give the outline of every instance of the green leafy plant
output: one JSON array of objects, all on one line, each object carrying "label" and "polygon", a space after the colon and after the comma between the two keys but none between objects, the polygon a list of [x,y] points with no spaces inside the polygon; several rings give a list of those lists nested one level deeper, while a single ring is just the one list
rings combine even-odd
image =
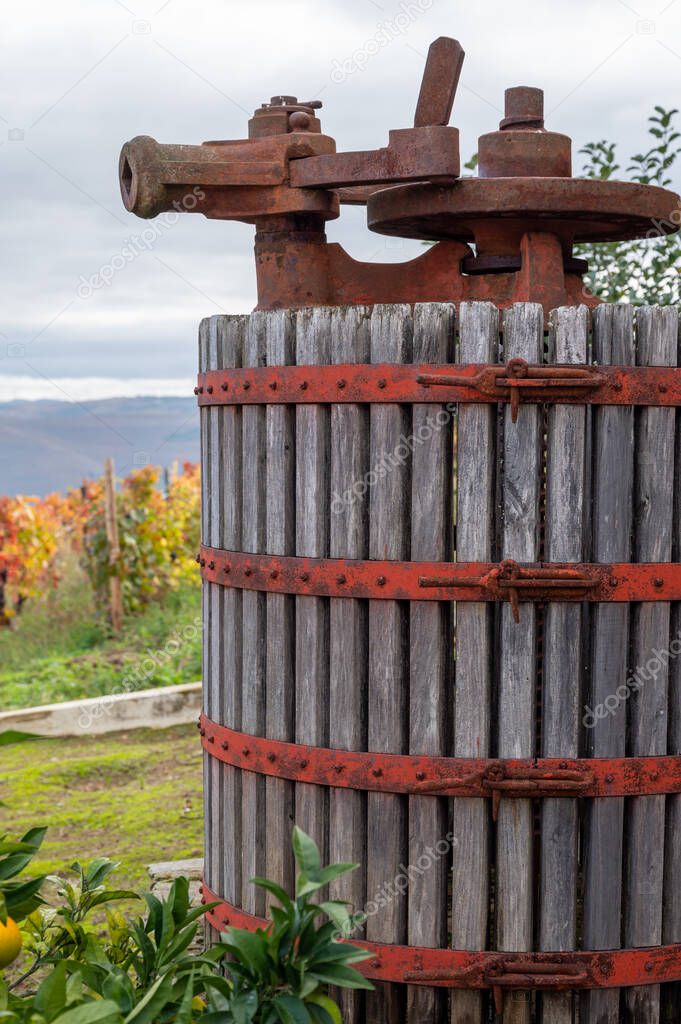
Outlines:
[{"label": "green leafy plant", "polygon": [[[197,954],[191,950],[202,915],[214,905],[191,908],[187,879],[175,879],[166,898],[109,887],[108,881],[116,865],[105,857],[86,865],[72,864],[69,880],[52,876],[21,882],[15,877],[24,871],[42,841],[44,830],[36,829],[18,842],[6,841],[0,861],[1,888],[7,906],[22,914],[24,925],[24,956],[20,967],[0,976],[0,1024],[269,1024],[341,1024],[340,1010],[328,993],[328,987],[367,989],[373,987],[351,965],[368,957],[365,950],[337,940],[337,933],[348,934],[351,924],[346,904],[335,900],[312,903],[311,896],[356,865],[340,864],[322,868],[318,849],[310,837],[296,827],[293,834],[293,849],[299,869],[294,898],[271,880],[253,880],[277,898],[270,924],[254,933],[230,928],[213,948]],[[129,920],[117,904],[144,899],[147,912]],[[39,893],[46,881],[54,887],[54,898],[44,900]]]},{"label": "green leafy plant", "polygon": [[21,879],[17,878],[30,863],[42,844],[47,829],[41,828],[33,828],[18,840],[13,840],[6,834],[0,836],[0,924],[6,925],[8,917],[17,922],[21,921],[38,908],[43,903],[39,893],[44,881],[44,877]]},{"label": "green leafy plant", "polygon": [[[673,304],[681,301],[681,237],[676,230],[679,226],[678,211],[670,209],[667,221],[659,223],[652,220],[646,241],[585,244],[576,247],[576,254],[587,258],[589,266],[586,282],[592,293],[609,302],[628,301],[635,304]],[[649,122],[650,148],[631,157],[626,168],[626,177],[636,182],[667,187],[673,184],[681,151],[681,135],[676,126],[677,110],[656,106]],[[602,140],[586,145],[580,152],[586,157],[585,176],[601,180],[620,177],[616,144]]]},{"label": "green leafy plant", "polygon": [[[214,978],[208,990],[208,1011],[201,1024],[341,1024],[340,1010],[328,994],[328,986],[372,990],[372,985],[350,965],[367,959],[366,951],[350,944],[337,942],[336,935],[350,932],[350,917],[345,902],[332,900],[313,903],[310,898],[334,879],[358,866],[347,863],[321,867],[319,851],[312,839],[296,826],[293,833],[293,850],[299,870],[294,899],[272,881],[257,878],[253,882],[271,893],[280,905],[272,908],[272,923],[254,933],[232,927],[221,939],[232,959],[228,966],[228,978],[224,984]],[[318,917],[327,919],[318,926]]]}]

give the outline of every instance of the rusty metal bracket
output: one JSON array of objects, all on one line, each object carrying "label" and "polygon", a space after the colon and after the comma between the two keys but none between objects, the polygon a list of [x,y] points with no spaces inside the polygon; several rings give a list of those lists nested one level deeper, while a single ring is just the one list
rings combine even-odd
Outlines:
[{"label": "rusty metal bracket", "polygon": [[228,728],[202,714],[198,722],[203,748],[214,758],[233,767],[263,775],[326,787],[376,792],[444,797],[484,797],[492,799],[495,816],[501,799],[561,797],[570,798],[603,798],[681,793],[681,756],[605,758],[479,759],[350,751],[292,743],[252,735]]},{"label": "rusty metal bracket", "polygon": [[[474,951],[398,945],[368,941],[351,936],[346,940],[368,951],[369,959],[356,965],[359,971],[373,981],[458,989],[493,989],[497,1013],[502,1007],[503,992],[511,990],[537,990],[554,991],[610,988],[657,984],[681,980],[681,944],[653,947],[586,951],[522,952]],[[219,932],[231,927],[254,931],[268,928],[269,922],[221,899],[204,881],[201,890],[203,904],[219,904],[207,911],[206,919]]]},{"label": "rusty metal bracket", "polygon": [[458,376],[419,374],[416,382],[430,386],[460,386],[464,384],[499,401],[510,402],[513,423],[517,421],[520,402],[530,392],[534,402],[557,402],[570,398],[583,402],[588,391],[603,387],[608,379],[594,366],[555,366],[531,365],[523,358],[514,358],[503,367],[490,366],[482,370],[471,379]]},{"label": "rusty metal bracket", "polygon": [[510,403],[514,422],[521,403],[549,403],[602,405],[681,406],[681,367],[600,366],[561,364],[530,364],[520,358],[505,364],[459,364],[441,365],[419,364],[348,364],[235,368],[200,373],[194,391],[200,407],[227,405],[361,403]]},{"label": "rusty metal bracket", "polygon": [[420,601],[509,601],[517,619],[520,603],[553,601],[624,602],[681,601],[681,563],[542,563],[535,565],[521,565],[511,560],[498,563],[462,562],[412,562],[376,560],[323,559],[248,553],[203,546],[197,557],[203,579],[226,587],[305,596]]}]

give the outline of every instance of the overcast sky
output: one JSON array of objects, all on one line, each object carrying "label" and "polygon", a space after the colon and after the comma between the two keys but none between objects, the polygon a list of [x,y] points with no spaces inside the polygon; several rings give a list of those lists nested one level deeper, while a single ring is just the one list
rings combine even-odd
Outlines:
[{"label": "overcast sky", "polygon": [[[110,285],[91,291],[84,285],[147,225],[123,210],[116,179],[120,144],[139,133],[167,142],[199,143],[205,139],[245,137],[247,120],[255,107],[278,92],[323,100],[322,125],[342,149],[373,148],[387,143],[387,128],[410,126],[427,46],[438,34],[458,37],[467,54],[452,121],[461,130],[463,159],[475,151],[477,135],[497,127],[506,86],[524,84],[545,88],[548,127],[571,134],[575,153],[587,141],[605,137],[619,142],[625,157],[645,144],[646,120],[655,104],[678,104],[681,73],[681,0],[574,0],[453,2],[446,0],[342,0],[336,2],[195,0],[1,0],[0,165],[2,169],[0,267],[0,397],[35,394],[36,377],[58,381],[52,397],[65,397],[75,378],[163,379],[172,391],[195,374],[197,323],[206,314],[249,311],[256,302],[251,227],[189,215],[160,233],[151,249],[114,275]],[[363,210],[346,208],[328,232],[357,258],[387,261],[408,259],[419,245],[368,234]],[[395,40],[379,47],[371,42],[381,27]]]}]

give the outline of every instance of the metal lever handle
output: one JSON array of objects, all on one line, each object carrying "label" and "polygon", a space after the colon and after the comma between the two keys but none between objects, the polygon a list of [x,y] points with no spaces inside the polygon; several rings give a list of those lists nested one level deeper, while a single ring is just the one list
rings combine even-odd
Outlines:
[{"label": "metal lever handle", "polygon": [[449,122],[462,68],[465,56],[464,50],[457,40],[447,37],[440,37],[430,44],[414,119],[414,128],[439,125],[446,126]]}]

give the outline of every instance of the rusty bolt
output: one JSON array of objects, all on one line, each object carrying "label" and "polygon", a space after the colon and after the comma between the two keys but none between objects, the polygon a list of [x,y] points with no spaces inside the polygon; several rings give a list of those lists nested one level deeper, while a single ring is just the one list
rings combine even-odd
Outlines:
[{"label": "rusty bolt", "polygon": [[421,771],[417,771],[416,776],[417,780],[421,781],[425,779],[425,772]]},{"label": "rusty bolt", "polygon": [[248,757],[250,754],[250,750],[248,747],[244,747],[246,748],[243,748],[242,752],[245,757]]},{"label": "rusty bolt", "polygon": [[201,558],[200,554],[197,554],[195,557],[195,561],[199,564],[200,564]]},{"label": "rusty bolt", "polygon": [[559,765],[560,769],[567,769],[567,762],[563,761],[561,761]]},{"label": "rusty bolt", "polygon": [[385,379],[382,378],[377,381],[377,385],[380,389],[384,389],[386,387],[386,383],[387,383]]},{"label": "rusty bolt", "polygon": [[198,389],[198,392],[199,394],[203,394],[204,389],[203,388],[201,385]]},{"label": "rusty bolt", "polygon": [[380,967],[380,961],[378,960],[373,960],[372,963],[372,968],[377,969]]},{"label": "rusty bolt", "polygon": [[542,128],[544,124],[544,95],[543,90],[536,88],[523,86],[508,88],[505,92],[505,116],[500,125],[501,130],[529,128]]},{"label": "rusty bolt", "polygon": [[269,385],[270,389],[274,391],[275,390],[277,389],[277,385],[276,381],[272,381]]},{"label": "rusty bolt", "polygon": [[202,568],[205,567],[206,563],[205,557],[200,559],[200,564]]},{"label": "rusty bolt", "polygon": [[231,571],[231,566],[229,565],[225,565],[223,569],[223,571],[225,574],[229,574]]},{"label": "rusty bolt", "polygon": [[614,587],[618,585],[618,581],[616,577],[612,576],[609,580],[610,585]]},{"label": "rusty bolt", "polygon": [[197,397],[199,393],[199,389],[200,388],[196,387],[193,389],[195,397],[196,395]]},{"label": "rusty bolt", "polygon": [[215,736],[211,734],[211,735],[208,736],[208,742],[210,743],[214,743],[215,741]]},{"label": "rusty bolt", "polygon": [[379,768],[374,768],[372,772],[373,776],[377,778],[382,776],[382,770]]},{"label": "rusty bolt", "polygon": [[310,115],[303,111],[294,111],[289,117],[289,126],[292,131],[307,131],[309,128],[311,123],[311,119]]},{"label": "rusty bolt", "polygon": [[212,385],[209,385],[206,390],[207,390],[208,394],[212,394],[214,390]]},{"label": "rusty bolt", "polygon": [[246,391],[250,389],[250,383],[249,381],[245,381],[243,384],[243,389],[246,390]]},{"label": "rusty bolt", "polygon": [[303,759],[300,764],[301,769],[305,769],[307,768],[309,763],[307,759]]},{"label": "rusty bolt", "polygon": [[309,579],[309,573],[307,572],[302,572],[300,575],[300,580],[306,583]]},{"label": "rusty bolt", "polygon": [[337,584],[341,585],[345,584],[346,580],[346,576],[342,574],[339,574],[336,578],[336,580]]},{"label": "rusty bolt", "polygon": [[378,586],[384,586],[386,583],[386,577],[382,576],[379,576],[376,581]]},{"label": "rusty bolt", "polygon": [[300,385],[300,389],[303,390],[307,390],[308,386],[308,382],[304,380],[303,380]]},{"label": "rusty bolt", "polygon": [[622,382],[618,381],[616,381],[613,385],[613,389],[616,391],[621,391],[623,387]]},{"label": "rusty bolt", "polygon": [[344,766],[339,764],[334,766],[334,771],[339,774],[344,770]]},{"label": "rusty bolt", "polygon": [[650,961],[645,962],[645,970],[648,972],[652,972],[654,964]]},{"label": "rusty bolt", "polygon": [[229,750],[229,744],[227,741],[223,741],[221,745],[222,750],[226,751]]},{"label": "rusty bolt", "polygon": [[664,586],[664,582],[662,578],[656,576],[653,580],[653,584],[656,588],[660,589]]},{"label": "rusty bolt", "polygon": [[612,774],[607,774],[605,777],[605,781],[610,784],[614,782],[614,775]]},{"label": "rusty bolt", "polygon": [[272,763],[276,760],[276,756],[273,752],[269,752],[267,756],[267,760]]},{"label": "rusty bolt", "polygon": [[340,389],[344,389],[346,385],[346,381],[343,379],[339,379],[337,382],[337,387]]},{"label": "rusty bolt", "polygon": [[275,579],[277,579],[279,574],[277,570],[272,570],[270,573],[270,578],[274,580]]},{"label": "rusty bolt", "polygon": [[246,577],[250,577],[252,574],[252,570],[251,568],[247,568],[244,570],[244,574]]},{"label": "rusty bolt", "polygon": [[202,737],[205,736],[205,728],[201,727],[200,730],[200,734]]},{"label": "rusty bolt", "polygon": [[228,384],[227,382],[223,382],[221,385],[221,388],[223,392],[227,392],[228,390]]},{"label": "rusty bolt", "polygon": [[661,383],[658,385],[658,389],[660,393],[665,393],[668,391],[668,387],[665,383]]},{"label": "rusty bolt", "polygon": [[215,568],[215,563],[212,559],[208,564],[209,571],[210,570],[214,570]]}]

